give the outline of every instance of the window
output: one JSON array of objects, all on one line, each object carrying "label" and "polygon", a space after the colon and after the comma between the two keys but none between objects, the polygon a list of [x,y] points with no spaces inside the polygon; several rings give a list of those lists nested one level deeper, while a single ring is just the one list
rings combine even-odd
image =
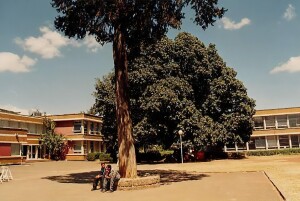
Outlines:
[{"label": "window", "polygon": [[14,155],[20,155],[20,144],[11,144],[11,153],[12,157]]},{"label": "window", "polygon": [[28,127],[29,125],[28,132],[31,133],[36,134],[36,129],[37,131],[36,127],[37,129],[36,124],[29,124]]},{"label": "window", "polygon": [[299,139],[298,135],[291,135],[291,139],[292,147],[299,147]]},{"label": "window", "polygon": [[254,120],[254,124],[255,124],[254,128],[257,129],[264,129],[264,126],[263,117],[255,117]]},{"label": "window", "polygon": [[258,148],[265,148],[266,147],[265,138],[263,137],[259,137],[255,138],[255,147]]},{"label": "window", "polygon": [[73,147],[74,151],[74,153],[81,153],[81,142],[79,141],[80,142],[75,142]]},{"label": "window", "polygon": [[267,141],[269,149],[270,148],[277,148],[277,141],[276,136],[267,136]]},{"label": "window", "polygon": [[289,148],[289,139],[288,135],[281,135],[283,136],[279,136],[279,143],[281,148]]},{"label": "window", "polygon": [[267,130],[269,128],[275,128],[275,116],[267,116],[268,117],[265,117],[266,126]]},{"label": "window", "polygon": [[74,133],[81,133],[81,121],[74,121],[74,125],[73,130]]},{"label": "window", "polygon": [[289,123],[289,127],[292,127],[290,128],[295,127],[300,127],[300,115],[298,114],[294,114],[296,115],[288,115]]},{"label": "window", "polygon": [[287,115],[281,115],[276,117],[277,121],[277,128],[287,128]]}]

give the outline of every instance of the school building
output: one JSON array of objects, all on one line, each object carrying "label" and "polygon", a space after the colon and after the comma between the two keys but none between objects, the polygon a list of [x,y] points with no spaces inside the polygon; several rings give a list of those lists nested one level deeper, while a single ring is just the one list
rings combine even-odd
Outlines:
[{"label": "school building", "polygon": [[250,150],[266,150],[275,149],[296,148],[300,148],[300,107],[294,107],[292,108],[283,108],[273,109],[257,110],[255,115],[253,116],[254,120],[254,129],[249,142],[242,144],[237,144],[233,147],[225,147],[225,150],[229,151]]},{"label": "school building", "polygon": [[[45,159],[48,154],[45,147],[41,146],[41,136],[45,131],[43,123],[43,116],[36,116],[22,115],[16,112],[0,109],[0,164],[15,163],[21,163],[25,161]],[[51,115],[46,117],[51,119],[57,124],[55,129],[56,133],[64,135],[67,147],[66,160],[85,160],[88,153],[106,151],[103,134],[101,134],[102,118],[97,116],[82,113],[78,114]]]}]

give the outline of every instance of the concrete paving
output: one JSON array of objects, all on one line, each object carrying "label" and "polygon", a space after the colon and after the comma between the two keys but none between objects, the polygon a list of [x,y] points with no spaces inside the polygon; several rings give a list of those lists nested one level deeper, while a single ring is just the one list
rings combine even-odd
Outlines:
[{"label": "concrete paving", "polygon": [[[263,172],[247,172],[211,173],[200,172],[196,170],[186,172],[178,169],[179,164],[168,164],[166,169],[163,164],[149,165],[138,165],[139,174],[161,174],[161,187],[131,191],[117,191],[113,193],[102,193],[98,190],[94,191],[90,191],[92,184],[92,179],[99,168],[99,162],[82,162],[60,161],[58,162],[41,162],[15,166],[9,166],[14,178],[13,180],[0,184],[0,201],[33,201],[37,200],[48,201],[92,201],[97,200],[108,201],[144,201],[163,200],[182,201],[186,200],[193,201],[195,200],[216,201],[282,201],[283,199],[267,177]],[[186,163],[185,166],[190,166]]]}]

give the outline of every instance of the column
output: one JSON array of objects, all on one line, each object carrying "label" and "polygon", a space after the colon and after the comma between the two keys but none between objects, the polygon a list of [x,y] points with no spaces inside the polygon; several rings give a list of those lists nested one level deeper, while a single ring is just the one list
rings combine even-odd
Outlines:
[{"label": "column", "polygon": [[224,152],[227,152],[227,148],[225,144],[224,147]]},{"label": "column", "polygon": [[81,120],[81,134],[84,134],[84,120]]},{"label": "column", "polygon": [[266,150],[268,150],[268,144],[267,137],[265,135],[265,140]]},{"label": "column", "polygon": [[91,122],[89,120],[87,123],[87,134],[91,134],[91,131],[90,126]]},{"label": "column", "polygon": [[106,152],[106,145],[103,141],[103,152]]},{"label": "column", "polygon": [[81,154],[84,154],[84,151],[83,140],[81,142]]},{"label": "column", "polygon": [[249,142],[246,142],[246,150],[249,151]]},{"label": "column", "polygon": [[292,144],[291,135],[288,135],[289,143],[289,148],[292,148]]},{"label": "column", "polygon": [[34,145],[36,147],[35,150],[35,159],[38,159],[38,153],[39,149],[38,146]]},{"label": "column", "polygon": [[279,136],[277,135],[276,137],[277,141],[277,146],[279,150],[280,148]]},{"label": "column", "polygon": [[236,141],[235,144],[235,151],[238,151],[238,147]]}]

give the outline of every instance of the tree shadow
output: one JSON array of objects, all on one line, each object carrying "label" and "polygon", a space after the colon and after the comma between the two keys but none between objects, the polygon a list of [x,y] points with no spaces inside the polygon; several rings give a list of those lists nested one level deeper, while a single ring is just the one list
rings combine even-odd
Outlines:
[{"label": "tree shadow", "polygon": [[44,179],[49,179],[47,180],[55,181],[61,183],[67,183],[84,184],[88,183],[92,184],[95,176],[100,173],[98,172],[100,171],[89,171],[91,172],[73,173],[65,175],[51,176],[41,178]]},{"label": "tree shadow", "polygon": [[[138,176],[143,177],[155,175],[160,175],[160,181],[161,185],[167,185],[175,182],[179,182],[196,180],[200,180],[204,177],[208,177],[210,175],[193,172],[189,172],[173,170],[139,170],[138,172]],[[86,183],[92,184],[94,177],[100,172],[96,171],[92,171],[88,172],[78,173],[73,173],[65,175],[52,176],[44,177],[41,179],[46,179],[57,182],[62,183],[63,183],[86,184],[88,184]]]},{"label": "tree shadow", "polygon": [[147,176],[156,175],[160,175],[160,181],[161,185],[167,185],[175,182],[179,182],[196,180],[200,180],[205,177],[209,177],[209,175],[195,172],[190,172],[174,170],[139,170],[138,172],[138,176],[142,177]]}]

